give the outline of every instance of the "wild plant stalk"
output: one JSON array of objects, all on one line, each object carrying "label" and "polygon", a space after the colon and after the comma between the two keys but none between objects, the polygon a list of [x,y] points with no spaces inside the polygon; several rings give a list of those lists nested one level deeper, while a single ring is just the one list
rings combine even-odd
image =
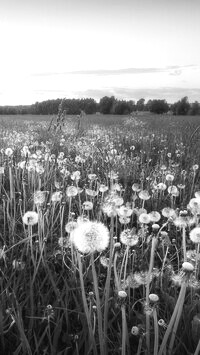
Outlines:
[{"label": "wild plant stalk", "polygon": [[[152,237],[152,242],[150,260],[149,269],[147,277],[146,294],[146,305],[148,308],[149,304],[149,299],[150,283],[150,279],[153,267],[154,261],[154,255],[155,249],[157,242],[157,237],[153,236],[155,237]],[[146,312],[146,340],[147,350],[149,354],[150,352],[150,317],[148,312]]]},{"label": "wild plant stalk", "polygon": [[186,230],[185,226],[182,226],[182,246],[183,252],[184,262],[188,261],[187,260],[186,251]]},{"label": "wild plant stalk", "polygon": [[126,346],[127,330],[126,313],[125,303],[123,303],[121,307],[122,319],[122,350],[121,355],[127,355],[126,350]]},{"label": "wild plant stalk", "polygon": [[[176,318],[173,328],[171,337],[169,347],[169,353],[171,354],[172,352],[174,343],[177,330],[180,319],[182,312],[183,307],[185,299],[185,294],[181,299],[179,304],[179,308],[178,309]],[[185,288],[185,293],[186,291],[186,286]]]},{"label": "wild plant stalk", "polygon": [[114,218],[112,215],[111,219],[110,238],[110,242],[109,259],[109,263],[107,271],[107,275],[105,287],[104,306],[104,334],[105,350],[105,354],[107,354],[107,339],[108,321],[108,317],[109,301],[111,276],[112,264],[114,249],[114,238],[113,240],[114,232]]},{"label": "wild plant stalk", "polygon": [[196,349],[194,353],[194,355],[199,355],[200,351],[200,338],[199,341],[197,345]]},{"label": "wild plant stalk", "polygon": [[185,299],[186,287],[187,287],[186,282],[182,282],[182,283],[178,299],[177,300],[176,305],[175,307],[169,323],[166,331],[162,342],[159,350],[158,355],[162,355],[165,351],[165,350],[169,336],[172,331],[172,329],[174,325],[177,315],[180,305],[181,300],[184,299]]},{"label": "wild plant stalk", "polygon": [[158,353],[158,347],[159,337],[158,326],[158,322],[157,311],[156,306],[153,307],[153,311],[154,327],[154,355],[157,355]]},{"label": "wild plant stalk", "polygon": [[92,327],[89,310],[88,308],[87,301],[85,293],[85,290],[83,277],[82,264],[79,252],[77,250],[77,257],[79,270],[79,274],[81,287],[81,291],[83,303],[85,315],[87,320],[88,327],[90,340],[92,344],[93,352],[94,350],[94,355],[97,355],[96,341],[95,340]]},{"label": "wild plant stalk", "polygon": [[94,260],[94,255],[92,252],[91,257],[92,273],[93,277],[93,281],[95,293],[97,309],[98,333],[99,337],[100,349],[100,354],[103,355],[105,354],[104,347],[104,337],[102,325],[102,315],[100,299],[98,285],[97,277]]}]

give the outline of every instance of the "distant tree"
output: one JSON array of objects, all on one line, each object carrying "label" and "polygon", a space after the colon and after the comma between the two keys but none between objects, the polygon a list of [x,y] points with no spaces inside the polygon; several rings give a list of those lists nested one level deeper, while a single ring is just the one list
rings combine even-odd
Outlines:
[{"label": "distant tree", "polygon": [[198,101],[196,101],[190,105],[190,109],[189,113],[192,115],[199,115],[200,113],[200,105]]},{"label": "distant tree", "polygon": [[182,98],[182,99],[177,102],[173,104],[171,108],[174,115],[187,115],[190,109],[190,103],[189,105],[188,97],[186,96]]},{"label": "distant tree", "polygon": [[152,100],[150,99],[149,99],[146,104],[145,107],[145,108],[147,111],[151,111]]},{"label": "distant tree", "polygon": [[109,96],[105,96],[102,98],[101,99],[99,103],[99,111],[104,114],[109,114],[114,113],[115,103],[116,105],[116,100],[114,96],[108,97]]},{"label": "distant tree", "polygon": [[136,104],[136,109],[139,111],[144,111],[145,107],[145,100],[146,99],[142,98],[138,100]]},{"label": "distant tree", "polygon": [[126,114],[130,114],[133,110],[133,105],[131,101],[120,100],[116,100],[115,106],[114,109],[114,114],[118,114],[121,115]]},{"label": "distant tree", "polygon": [[169,106],[167,102],[165,101],[167,100],[161,100],[157,99],[159,100],[152,100],[151,103],[150,112],[160,114],[167,113],[169,110]]}]

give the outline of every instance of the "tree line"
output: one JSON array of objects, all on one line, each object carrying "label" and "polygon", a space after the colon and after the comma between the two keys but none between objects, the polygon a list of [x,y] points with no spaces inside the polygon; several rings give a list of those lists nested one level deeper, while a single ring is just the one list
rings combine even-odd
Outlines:
[{"label": "tree line", "polygon": [[62,108],[67,114],[74,115],[78,115],[83,111],[87,114],[93,114],[97,112],[104,114],[116,114],[121,115],[130,114],[136,112],[148,111],[156,114],[170,113],[174,115],[196,115],[200,114],[200,105],[198,101],[190,103],[187,96],[184,97],[180,100],[172,104],[168,104],[166,100],[158,99],[148,100],[145,104],[145,100],[143,97],[137,101],[131,100],[121,100],[117,99],[113,96],[103,96],[98,103],[93,98],[76,99],[58,99],[42,101],[31,105],[5,106],[0,106],[0,115],[24,114],[47,115],[57,114],[59,107],[62,101]]}]

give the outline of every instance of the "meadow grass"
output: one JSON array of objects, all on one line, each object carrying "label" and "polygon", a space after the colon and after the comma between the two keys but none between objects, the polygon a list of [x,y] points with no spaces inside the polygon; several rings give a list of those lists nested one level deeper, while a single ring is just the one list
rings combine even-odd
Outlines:
[{"label": "meadow grass", "polygon": [[45,354],[72,355],[143,354],[147,355],[198,354],[200,347],[200,266],[200,223],[200,176],[199,172],[200,152],[200,117],[179,117],[164,115],[140,115],[136,116],[90,115],[79,118],[75,116],[66,116],[64,125],[59,125],[56,117],[48,116],[0,116],[0,281],[0,354]]}]

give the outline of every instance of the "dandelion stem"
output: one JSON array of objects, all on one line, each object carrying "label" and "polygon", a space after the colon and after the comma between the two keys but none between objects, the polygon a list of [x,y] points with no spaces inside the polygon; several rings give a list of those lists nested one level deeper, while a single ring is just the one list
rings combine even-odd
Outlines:
[{"label": "dandelion stem", "polygon": [[153,309],[154,328],[154,355],[157,355],[158,353],[158,337],[159,339],[158,334],[158,326],[157,311],[155,306]]},{"label": "dandelion stem", "polygon": [[89,333],[91,342],[93,345],[94,354],[97,355],[96,343],[94,338],[92,326],[91,321],[89,314],[89,311],[86,298],[84,284],[82,268],[82,265],[80,255],[78,251],[77,252],[77,257],[79,269],[79,274],[81,286],[81,290],[83,303],[85,313],[88,325]]},{"label": "dandelion stem", "polygon": [[167,342],[169,336],[172,330],[172,328],[176,319],[177,314],[180,304],[181,299],[184,298],[185,298],[186,287],[186,283],[184,281],[181,286],[181,287],[178,299],[177,300],[176,305],[175,307],[169,323],[166,331],[162,342],[159,350],[158,355],[162,355],[165,350],[165,349]]},{"label": "dandelion stem", "polygon": [[104,352],[104,341],[102,325],[102,317],[100,300],[99,293],[97,278],[94,261],[94,255],[92,252],[91,257],[92,270],[94,287],[95,292],[97,307],[98,325],[99,338],[100,348],[100,354],[102,355],[106,354]]},{"label": "dandelion stem", "polygon": [[[146,304],[148,308],[149,302],[149,298],[150,282],[150,278],[153,267],[154,261],[154,253],[157,241],[157,239],[158,238],[154,237],[152,239],[151,253],[150,260],[149,269],[147,277],[146,294]],[[147,350],[149,354],[150,352],[150,324],[149,315],[147,311],[146,313],[146,340]]]}]

